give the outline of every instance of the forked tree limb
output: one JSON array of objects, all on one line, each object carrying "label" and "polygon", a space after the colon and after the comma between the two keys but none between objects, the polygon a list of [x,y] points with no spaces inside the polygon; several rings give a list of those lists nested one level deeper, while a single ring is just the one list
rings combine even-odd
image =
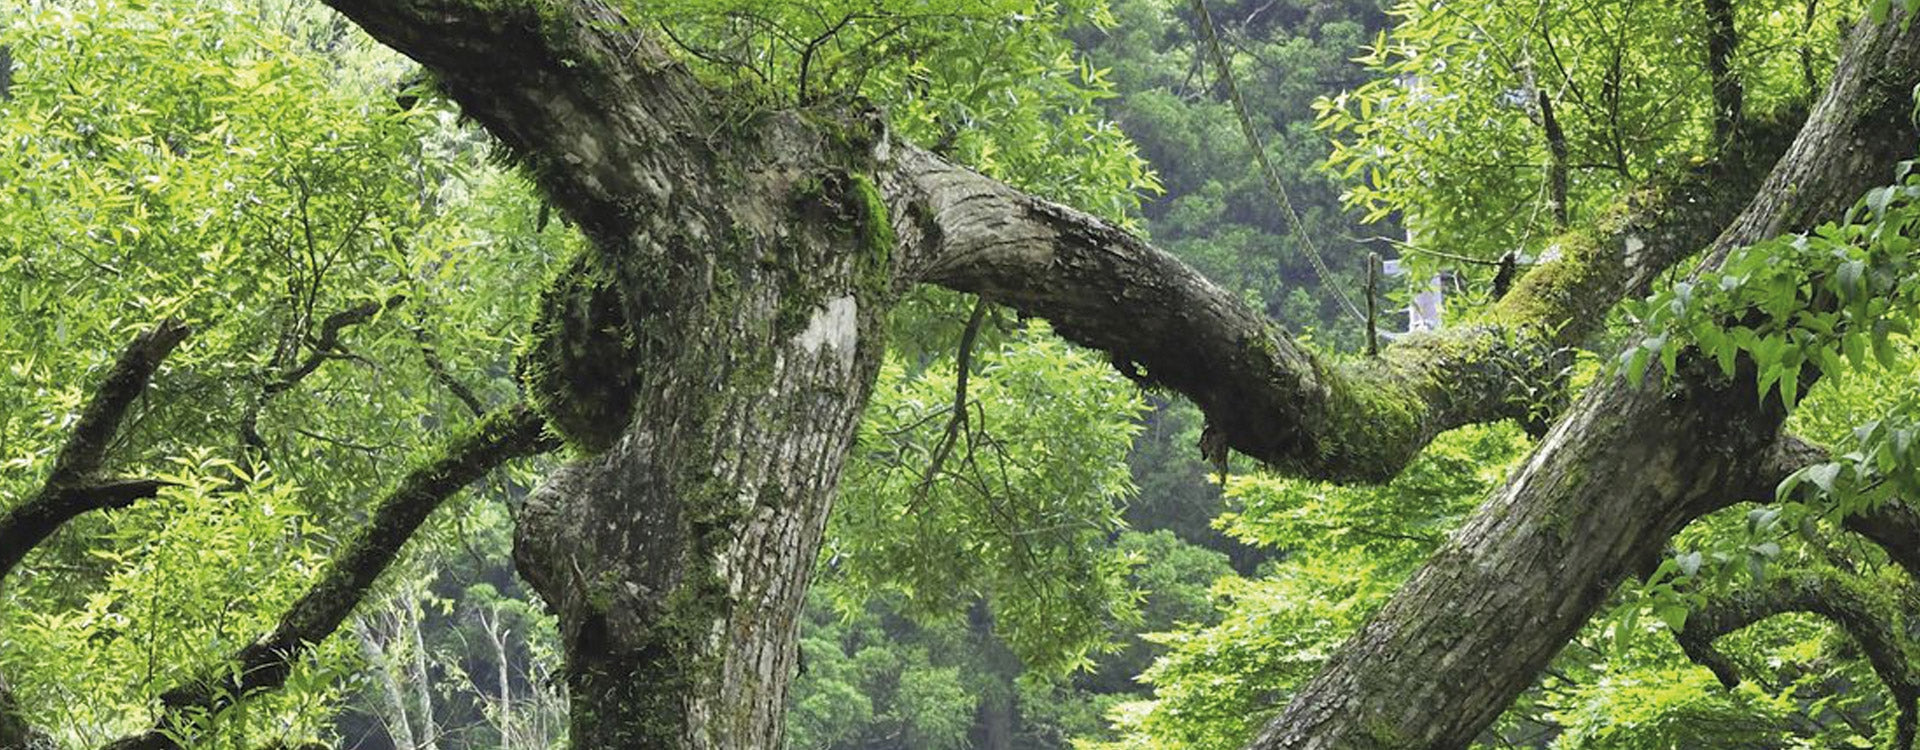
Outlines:
[{"label": "forked tree limb", "polygon": [[116,740],[105,747],[111,750],[179,750],[178,737],[191,737],[195,718],[220,712],[243,698],[282,686],[295,663],[318,643],[332,634],[397,558],[405,544],[434,510],[463,488],[505,462],[555,449],[558,443],[545,433],[544,419],[521,403],[492,412],[446,447],[438,457],[413,469],[378,502],[366,526],[340,550],[307,592],[284,612],[275,628],[192,681],[169,690],[161,696],[162,716],[154,728]]},{"label": "forked tree limb", "polygon": [[188,337],[190,330],[183,322],[168,320],[140,334],[127,345],[95,391],[58,454],[42,487],[26,500],[0,516],[0,582],[35,548],[69,519],[94,510],[125,508],[136,500],[152,496],[165,484],[157,480],[112,478],[103,475],[109,447],[118,436],[130,408],[141,395],[164,360]]}]

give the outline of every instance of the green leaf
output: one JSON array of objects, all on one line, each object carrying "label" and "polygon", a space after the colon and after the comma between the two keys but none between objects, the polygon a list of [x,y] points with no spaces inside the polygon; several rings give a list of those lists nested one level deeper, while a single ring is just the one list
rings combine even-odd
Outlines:
[{"label": "green leaf", "polygon": [[1839,291],[1843,295],[1843,299],[1855,299],[1866,295],[1864,279],[1866,264],[1860,260],[1850,260],[1840,265],[1836,272],[1836,276],[1839,283]]},{"label": "green leaf", "polygon": [[1703,562],[1703,557],[1700,552],[1694,551],[1678,557],[1677,562],[1678,568],[1683,575],[1691,577],[1697,574]]},{"label": "green leaf", "polygon": [[1625,375],[1630,385],[1636,388],[1640,387],[1644,381],[1648,366],[1649,350],[1643,346],[1633,348],[1626,353]]},{"label": "green leaf", "polygon": [[1842,466],[1838,463],[1828,462],[1809,467],[1803,470],[1805,479],[1811,482],[1824,493],[1831,494]]},{"label": "green leaf", "polygon": [[1875,320],[1870,340],[1875,358],[1881,366],[1890,370],[1897,370],[1899,362],[1899,356],[1891,340],[1890,323],[1885,319]]},{"label": "green leaf", "polygon": [[1656,615],[1671,631],[1678,632],[1683,631],[1690,611],[1687,607],[1679,604],[1669,603],[1664,603],[1655,606],[1654,611]]}]

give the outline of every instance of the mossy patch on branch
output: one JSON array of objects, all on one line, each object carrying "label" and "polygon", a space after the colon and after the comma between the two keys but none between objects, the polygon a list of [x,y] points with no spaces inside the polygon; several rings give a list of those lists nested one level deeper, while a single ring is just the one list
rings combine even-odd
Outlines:
[{"label": "mossy patch on branch", "polygon": [[527,346],[520,361],[521,378],[529,399],[568,444],[589,452],[605,451],[621,436],[632,417],[639,377],[640,349],[635,329],[629,322],[619,284],[592,252],[579,254],[546,291]]},{"label": "mossy patch on branch", "polygon": [[856,279],[859,290],[870,300],[884,299],[891,290],[892,274],[891,263],[892,251],[897,242],[897,238],[888,206],[874,181],[865,174],[854,173],[849,176],[849,197],[855,211],[861,248]]}]

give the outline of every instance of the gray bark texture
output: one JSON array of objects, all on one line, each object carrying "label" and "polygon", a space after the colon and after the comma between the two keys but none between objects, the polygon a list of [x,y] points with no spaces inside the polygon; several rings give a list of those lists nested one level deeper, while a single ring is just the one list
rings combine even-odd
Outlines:
[{"label": "gray bark texture", "polygon": [[[1734,248],[1836,215],[1868,186],[1885,181],[1913,138],[1904,119],[1914,81],[1916,38],[1895,23],[1861,29],[1803,129],[1746,123],[1716,161],[1647,192],[1588,231],[1564,238],[1562,257],[1523,276],[1485,323],[1412,339],[1365,363],[1333,365],[1163,251],[1081,212],[1031,197],[888,136],[882,116],[855,105],[759,112],[704,88],[633,21],[598,3],[329,0],[379,39],[426,65],[464,110],[494,133],[596,245],[553,286],[526,374],[533,396],[580,457],[545,481],[518,518],[516,564],[561,620],[575,747],[776,748],[796,651],[797,617],[839,474],[884,347],[882,322],[898,291],[919,282],[953,287],[1049,319],[1064,337],[1108,353],[1126,373],[1189,395],[1232,447],[1287,473],[1342,480],[1388,479],[1443,429],[1527,415],[1514,384],[1549,381],[1553,354],[1588,337],[1614,303],[1704,247],[1714,263]],[[1259,748],[1449,748],[1466,746],[1527,686],[1624,577],[1652,568],[1668,536],[1705,510],[1767,491],[1777,476],[1782,410],[1687,358],[1666,384],[1599,383],[1555,425],[1532,457],[1255,741]]]}]

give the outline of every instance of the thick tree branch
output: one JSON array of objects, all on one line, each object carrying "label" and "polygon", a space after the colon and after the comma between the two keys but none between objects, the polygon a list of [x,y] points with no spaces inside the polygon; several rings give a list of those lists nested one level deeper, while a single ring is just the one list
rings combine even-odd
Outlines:
[{"label": "thick tree branch", "polygon": [[177,321],[165,321],[132,340],[95,391],[66,443],[62,446],[41,489],[0,518],[0,580],[4,577],[33,549],[69,519],[92,510],[123,508],[137,499],[152,496],[162,484],[151,480],[114,480],[100,476],[108,449],[118,434],[128,410],[145,389],[160,364],[191,333],[189,327]]},{"label": "thick tree branch", "polygon": [[274,630],[234,654],[203,677],[162,694],[163,716],[155,728],[117,740],[106,747],[116,750],[180,750],[174,737],[191,736],[193,717],[218,712],[248,696],[281,686],[300,657],[338,628],[430,514],[456,492],[506,461],[551,450],[558,444],[544,433],[544,421],[523,403],[495,411],[446,448],[439,457],[412,470],[378,503],[367,526],[334,557],[321,577],[283,615]]},{"label": "thick tree branch", "polygon": [[1911,649],[1896,625],[1900,617],[1864,589],[1862,585],[1837,572],[1795,573],[1776,577],[1759,590],[1739,592],[1713,601],[1689,614],[1685,628],[1674,635],[1690,659],[1711,670],[1729,690],[1741,682],[1736,665],[1712,645],[1719,638],[1777,615],[1799,612],[1819,615],[1847,632],[1858,645],[1888,691],[1898,711],[1897,730],[1893,748],[1911,750],[1915,735],[1917,711],[1920,706],[1920,683],[1911,667]]},{"label": "thick tree branch", "polygon": [[535,179],[591,238],[623,237],[673,202],[708,196],[711,188],[700,179],[721,123],[710,110],[715,100],[672,55],[613,8],[599,1],[511,0],[481,3],[468,0],[327,0],[380,41],[425,65],[451,96],[530,167]]},{"label": "thick tree branch", "polygon": [[912,146],[896,146],[896,168],[888,187],[908,252],[922,259],[916,278],[971,293],[1046,319],[1067,339],[1109,352],[1117,363],[1142,367],[1151,381],[1187,394],[1239,451],[1290,473],[1337,480],[1383,480],[1394,475],[1438,433],[1464,424],[1529,416],[1514,384],[1540,385],[1552,352],[1585,341],[1617,301],[1644,288],[1656,274],[1708,244],[1750,197],[1785,140],[1777,128],[1753,128],[1753,137],[1733,143],[1723,158],[1632,198],[1596,229],[1566,233],[1551,244],[1548,257],[1498,302],[1487,323],[1406,337],[1378,358],[1334,364],[1303,347],[1266,317],[1168,254],[1090,215],[1027,195]]}]

